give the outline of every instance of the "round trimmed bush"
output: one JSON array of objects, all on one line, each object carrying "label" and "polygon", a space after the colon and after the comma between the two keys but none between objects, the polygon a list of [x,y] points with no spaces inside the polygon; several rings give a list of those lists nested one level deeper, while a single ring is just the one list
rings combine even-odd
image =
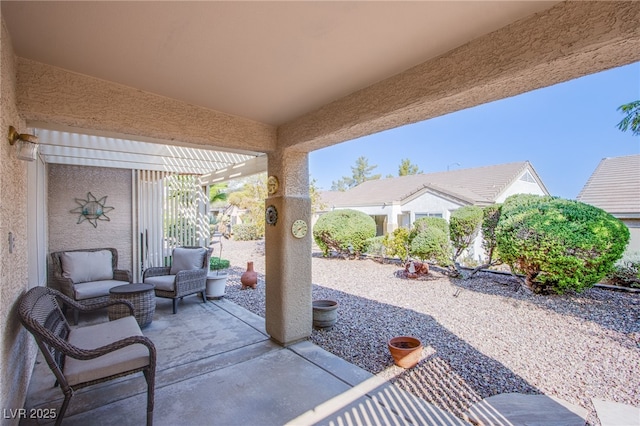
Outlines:
[{"label": "round trimmed bush", "polygon": [[410,242],[410,254],[418,258],[422,261],[429,261],[434,262],[442,266],[447,266],[451,264],[451,250],[448,235],[438,227],[429,227],[419,231]]},{"label": "round trimmed bush", "polygon": [[366,214],[355,210],[347,209],[340,209],[326,213],[319,217],[313,229],[313,237],[325,256],[328,256],[330,249],[342,254],[357,256],[367,251],[369,239],[375,237],[376,233],[376,225],[374,219]]},{"label": "round trimmed bush", "polygon": [[516,195],[508,198],[502,206],[501,215],[496,231],[497,245],[500,258],[516,272],[524,274],[526,285],[536,292],[549,292],[563,293],[569,290],[581,291],[591,287],[602,279],[622,255],[629,240],[629,231],[623,223],[603,210],[581,202],[546,196]]}]

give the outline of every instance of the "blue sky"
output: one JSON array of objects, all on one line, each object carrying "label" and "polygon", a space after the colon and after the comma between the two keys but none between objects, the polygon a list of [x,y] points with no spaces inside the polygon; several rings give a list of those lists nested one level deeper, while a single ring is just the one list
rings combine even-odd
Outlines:
[{"label": "blue sky", "polygon": [[409,158],[425,173],[457,168],[466,168],[529,160],[552,195],[572,199],[576,197],[602,158],[628,155],[640,153],[640,138],[619,130],[616,125],[624,116],[616,109],[621,105],[640,98],[640,66],[639,62],[454,113],[360,138],[310,153],[309,158],[310,175],[320,189],[330,190],[332,182],[344,176],[351,176],[351,168],[359,156],[365,156],[371,165],[378,165],[373,174],[396,175],[402,158]]}]

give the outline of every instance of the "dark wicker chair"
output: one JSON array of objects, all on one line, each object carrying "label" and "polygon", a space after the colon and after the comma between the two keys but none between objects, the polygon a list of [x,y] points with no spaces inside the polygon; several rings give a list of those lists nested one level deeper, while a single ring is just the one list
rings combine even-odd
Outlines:
[{"label": "dark wicker chair", "polygon": [[[116,248],[96,248],[92,249],[88,249],[68,250],[51,253],[52,269],[52,274],[48,286],[59,291],[75,301],[85,306],[107,302],[109,299],[109,287],[113,287],[130,283],[132,281],[130,272],[126,270],[117,269],[118,261],[118,254]],[[107,250],[111,252],[112,261],[113,277],[110,284],[103,286],[103,291],[96,297],[84,299],[77,299],[75,287],[78,283],[74,283],[71,279],[64,276],[62,262],[61,258],[63,253],[72,252],[94,252]],[[78,310],[74,308],[73,312],[74,320],[74,324],[78,325]],[[66,314],[66,305],[63,310]]]},{"label": "dark wicker chair", "polygon": [[[46,287],[35,287],[23,294],[19,301],[18,311],[21,323],[34,337],[48,365],[54,374],[65,396],[56,420],[56,425],[60,425],[75,390],[142,371],[147,384],[147,425],[152,425],[153,419],[156,361],[156,349],[151,340],[143,335],[133,315],[133,304],[123,300],[116,300],[88,307],[78,303],[57,291]],[[131,315],[113,321],[71,329],[60,307],[58,301],[85,312],[115,304],[124,304],[129,307]]]},{"label": "dark wicker chair", "polygon": [[[196,269],[180,270],[171,274],[172,267],[152,267],[145,270],[143,274],[143,282],[155,285],[155,293],[157,297],[168,298],[173,299],[173,314],[177,314],[177,300],[192,294],[201,293],[203,302],[207,303],[206,294],[206,283],[209,266],[209,260],[212,252],[212,248],[185,246],[177,249],[198,249],[206,251],[202,257],[202,265],[198,264]],[[172,257],[172,262],[176,262],[176,249],[173,250]]]}]

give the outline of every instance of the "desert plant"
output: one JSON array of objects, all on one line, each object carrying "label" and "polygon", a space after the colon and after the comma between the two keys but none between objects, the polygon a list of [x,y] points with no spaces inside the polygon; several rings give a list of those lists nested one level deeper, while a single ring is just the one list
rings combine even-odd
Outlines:
[{"label": "desert plant", "polygon": [[[486,261],[482,264],[476,264],[473,270],[466,275],[462,274],[464,279],[472,278],[475,274],[481,270],[486,269],[501,263],[500,259],[496,257],[496,247],[497,243],[496,236],[496,230],[500,217],[502,204],[497,204],[484,207],[482,210],[482,221],[481,225],[482,237],[482,246],[486,255]],[[471,264],[465,265],[471,267]]]},{"label": "desert plant", "polygon": [[374,219],[364,213],[355,210],[347,209],[342,209],[329,212],[320,216],[313,229],[313,236],[315,241],[324,253],[326,257],[332,249],[339,253],[351,256],[358,256],[367,250],[368,240],[376,235],[376,227]]},{"label": "desert plant", "polygon": [[629,231],[623,223],[601,209],[579,202],[547,196],[515,195],[507,199],[502,207],[501,217],[496,230],[497,247],[501,259],[510,266],[513,272],[525,274],[525,285],[536,292],[552,292],[561,293],[571,290],[581,291],[592,286],[603,278],[623,252],[629,239]]},{"label": "desert plant", "polygon": [[449,225],[445,219],[438,217],[425,217],[416,219],[411,230],[409,238],[410,242],[418,233],[427,228],[431,228],[435,227],[445,233],[445,235],[449,236]]},{"label": "desert plant", "polygon": [[633,253],[635,254],[626,255],[615,264],[606,276],[606,281],[611,284],[624,287],[640,288],[640,253]]},{"label": "desert plant", "polygon": [[386,253],[386,248],[384,244],[385,236],[375,236],[377,237],[370,238],[367,243],[367,247],[366,254],[374,257],[381,258],[385,257]]},{"label": "desert plant", "polygon": [[398,257],[404,264],[408,260],[409,254],[409,229],[401,227],[396,229],[390,234],[385,235],[383,242],[386,249],[386,255],[393,257]]},{"label": "desert plant", "polygon": [[260,228],[260,225],[253,223],[243,223],[234,225],[233,230],[233,235],[235,240],[240,241],[245,241],[256,240],[262,237],[263,233]]},{"label": "desert plant", "polygon": [[455,263],[458,258],[466,249],[470,247],[478,235],[481,225],[483,217],[483,211],[480,207],[474,206],[464,206],[452,212],[449,223],[450,239],[454,249],[452,261]]},{"label": "desert plant", "polygon": [[431,261],[443,266],[449,266],[451,263],[451,249],[448,235],[438,227],[428,227],[419,231],[410,242],[410,255],[418,258],[423,261]]}]

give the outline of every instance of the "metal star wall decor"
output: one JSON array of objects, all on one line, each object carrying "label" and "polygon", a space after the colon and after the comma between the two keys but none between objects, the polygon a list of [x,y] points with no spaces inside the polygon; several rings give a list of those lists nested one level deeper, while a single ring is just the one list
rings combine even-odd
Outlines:
[{"label": "metal star wall decor", "polygon": [[72,213],[76,213],[80,214],[77,224],[79,224],[86,220],[96,228],[98,220],[105,221],[110,221],[110,219],[105,213],[114,209],[114,207],[105,206],[107,195],[99,199],[99,200],[88,191],[87,200],[75,198],[75,202],[80,206],[70,211]]}]

